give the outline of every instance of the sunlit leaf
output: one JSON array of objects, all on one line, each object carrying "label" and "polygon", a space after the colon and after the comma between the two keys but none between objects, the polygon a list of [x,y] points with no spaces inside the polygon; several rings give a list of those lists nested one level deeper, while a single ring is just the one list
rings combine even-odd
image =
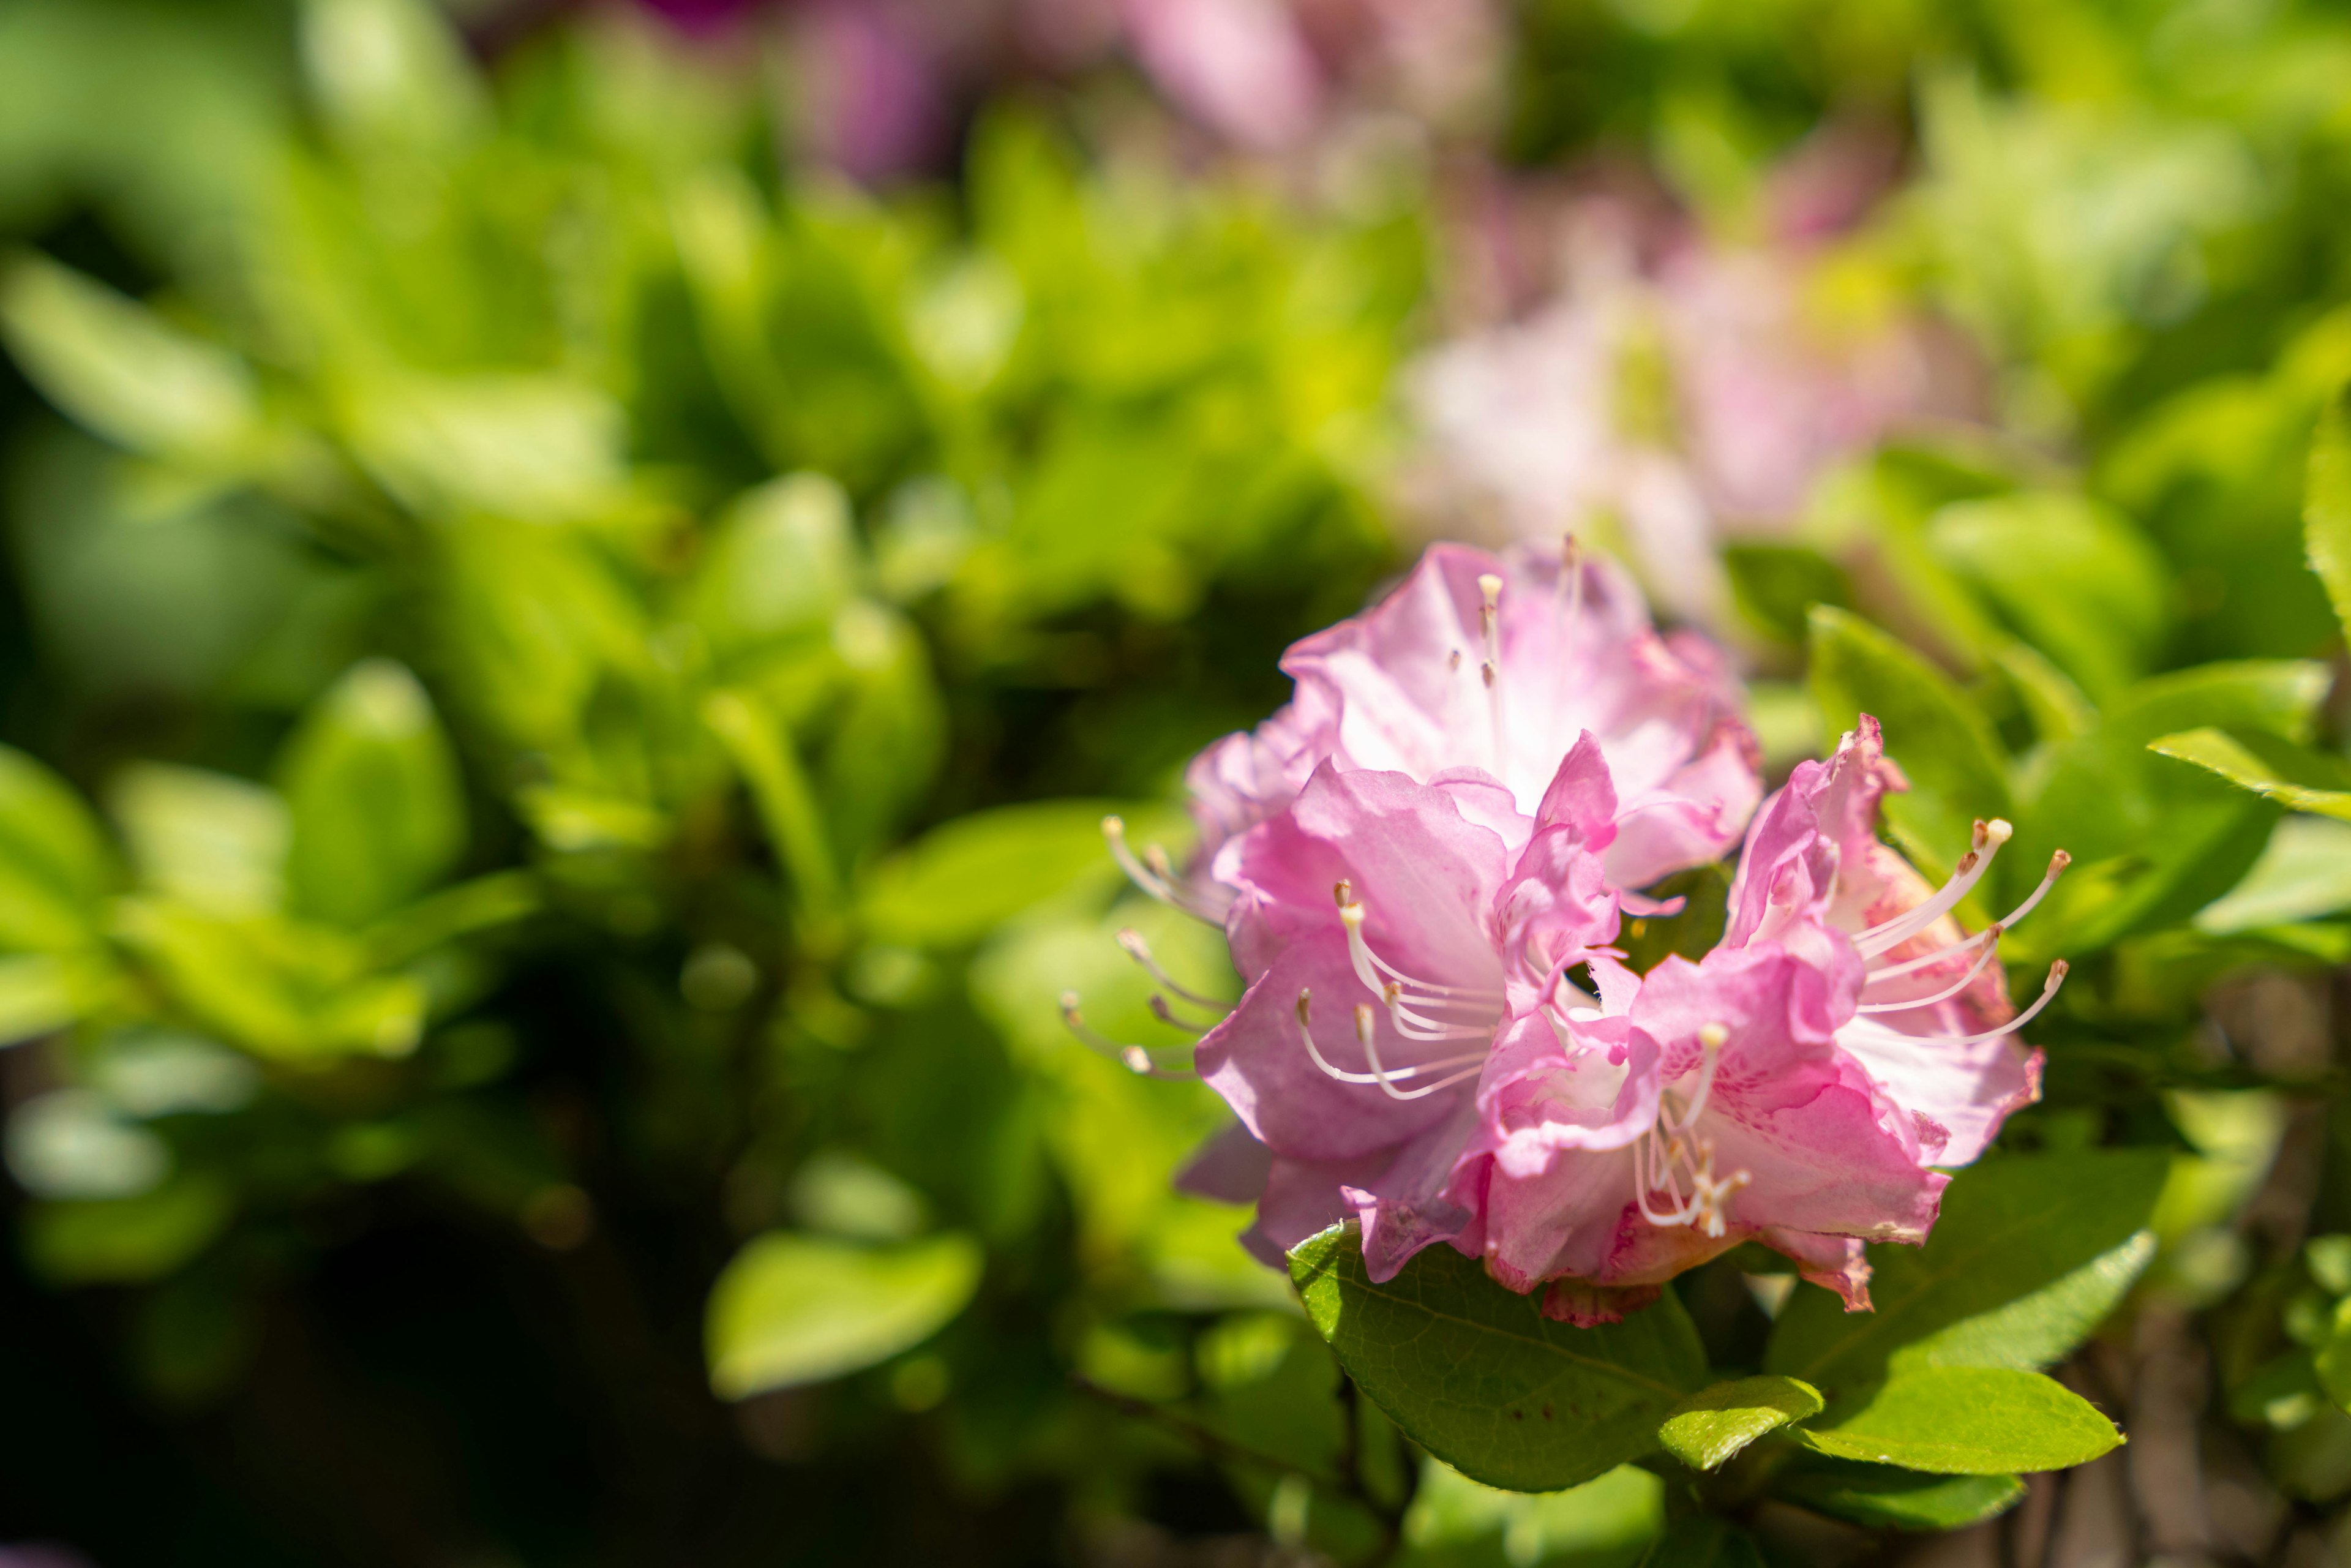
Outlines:
[{"label": "sunlit leaf", "polygon": [[2124,1440],[2109,1419],[2065,1386],[2041,1374],[2001,1367],[1923,1366],[1897,1372],[1888,1382],[1800,1430],[1800,1439],[1823,1454],[1938,1474],[1991,1476],[2066,1469],[2108,1453]]},{"label": "sunlit leaf", "polygon": [[1693,1469],[1714,1470],[1758,1438],[1773,1430],[1820,1413],[1824,1405],[1818,1392],[1808,1385],[1789,1377],[1762,1375],[1717,1385],[1680,1401],[1659,1425],[1658,1439],[1667,1451]]},{"label": "sunlit leaf", "polygon": [[1941,1216],[1925,1246],[1873,1249],[1872,1313],[1846,1313],[1830,1291],[1801,1291],[1776,1322],[1766,1357],[1768,1369],[1818,1385],[1834,1397],[1902,1369],[1932,1366],[2042,1367],[2062,1360],[2095,1329],[2151,1260],[2155,1242],[2147,1230],[2168,1159],[2158,1149],[1996,1158],[1957,1175],[1944,1195]]},{"label": "sunlit leaf", "polygon": [[971,1238],[951,1234],[884,1247],[776,1231],[748,1243],[729,1264],[712,1290],[705,1333],[712,1387],[723,1398],[737,1399],[768,1389],[835,1378],[888,1359],[926,1340],[963,1310],[977,1287],[984,1258]]}]

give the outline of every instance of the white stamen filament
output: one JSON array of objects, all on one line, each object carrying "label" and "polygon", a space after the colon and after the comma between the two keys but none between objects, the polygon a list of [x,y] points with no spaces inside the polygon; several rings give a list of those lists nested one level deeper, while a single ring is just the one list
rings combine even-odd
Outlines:
[{"label": "white stamen filament", "polygon": [[[1334,891],[1340,894],[1340,914],[1348,943],[1352,965],[1359,979],[1372,992],[1387,998],[1392,985],[1409,992],[1408,1004],[1420,1008],[1450,1008],[1479,1012],[1489,1018],[1499,1008],[1504,997],[1499,989],[1453,986],[1423,980],[1405,973],[1373,952],[1362,931],[1367,914],[1364,904],[1351,899],[1349,884],[1342,882]],[[1436,1020],[1417,1020],[1433,1025]]]},{"label": "white stamen filament", "polygon": [[[1385,1069],[1379,1061],[1373,1037],[1372,1010],[1367,1005],[1357,1007],[1357,1034],[1372,1071],[1362,1073],[1338,1068],[1322,1056],[1313,1039],[1311,1024],[1311,990],[1301,989],[1296,1006],[1300,1034],[1311,1061],[1327,1076],[1340,1082],[1378,1086],[1392,1098],[1409,1100],[1425,1096],[1478,1073],[1487,1053],[1464,1054],[1393,1070]],[[1395,1083],[1414,1080],[1426,1073],[1456,1068],[1467,1068],[1433,1084],[1405,1092],[1395,1090]]]},{"label": "white stamen filament", "polygon": [[[1860,1004],[1855,1011],[1863,1015],[1902,1011],[1931,1006],[1949,999],[1966,989],[1996,957],[1998,941],[2004,929],[2001,924],[1996,923],[1973,939],[1982,946],[1981,953],[1961,976],[1944,989],[1928,996],[1899,1001]],[[1872,974],[1871,980],[1880,977]]]},{"label": "white stamen filament", "polygon": [[[1635,1143],[1636,1206],[1645,1218],[1662,1228],[1690,1225],[1713,1239],[1727,1234],[1726,1213],[1729,1197],[1750,1184],[1752,1174],[1743,1168],[1719,1179],[1713,1173],[1714,1145],[1712,1139],[1690,1137],[1707,1105],[1729,1030],[1720,1023],[1708,1023],[1698,1030],[1701,1057],[1698,1082],[1677,1121],[1661,1101],[1657,1121]],[[1652,1206],[1651,1194],[1660,1189],[1670,1196],[1670,1205],[1662,1210]],[[1687,1167],[1691,1191],[1685,1198],[1678,1166]]]},{"label": "white stamen filament", "polygon": [[1150,863],[1140,861],[1126,841],[1123,819],[1115,814],[1103,817],[1102,829],[1113,857],[1134,883],[1154,898],[1210,925],[1221,924],[1222,915],[1181,887],[1164,848],[1155,844],[1145,846],[1144,854]]},{"label": "white stamen filament", "polygon": [[1146,941],[1138,931],[1129,926],[1117,932],[1115,940],[1135,963],[1177,998],[1224,1016],[1229,1010],[1228,1005],[1193,990],[1175,980],[1156,960]]},{"label": "white stamen filament", "polygon": [[1196,1035],[1204,1034],[1208,1027],[1184,1019],[1175,1015],[1164,995],[1155,992],[1149,998],[1148,1005],[1155,1017],[1164,1024],[1186,1033]]},{"label": "white stamen filament", "polygon": [[2006,821],[1996,819],[1988,823],[1977,822],[1970,849],[1961,857],[1952,877],[1935,894],[1909,911],[1867,929],[1854,938],[1855,948],[1865,959],[1890,950],[1928,926],[1959,904],[1979,882],[2013,831]]},{"label": "white stamen filament", "polygon": [[1080,1010],[1080,995],[1074,991],[1064,991],[1060,998],[1060,1008],[1065,1026],[1077,1040],[1098,1052],[1114,1059],[1137,1075],[1174,1081],[1196,1081],[1197,1074],[1188,1069],[1169,1069],[1159,1066],[1146,1047],[1130,1044],[1122,1045],[1098,1033],[1086,1024]]}]

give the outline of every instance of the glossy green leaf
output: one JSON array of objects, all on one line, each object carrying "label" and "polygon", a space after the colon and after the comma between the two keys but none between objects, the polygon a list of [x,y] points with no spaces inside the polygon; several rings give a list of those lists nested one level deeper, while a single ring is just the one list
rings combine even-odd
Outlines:
[{"label": "glossy green leaf", "polygon": [[2147,746],[2168,735],[2208,726],[2296,743],[2305,739],[2327,678],[2322,666],[2296,661],[2246,661],[2176,672],[2141,683],[2107,705],[2095,727],[2050,752],[2042,788],[2013,819],[2017,832],[1995,868],[2002,904],[2012,906],[2039,882],[2052,853],[2062,846],[2073,855],[2073,868],[2011,939],[2018,958],[2032,964],[2063,955],[2079,958],[2132,932],[2185,921],[2239,881],[2259,856],[2280,809],[2203,770],[2154,754]]},{"label": "glossy green leaf", "polygon": [[978,1242],[953,1233],[884,1248],[789,1232],[771,1232],[745,1245],[715,1283],[707,1310],[705,1344],[713,1389],[723,1398],[739,1399],[766,1390],[835,1378],[884,1361],[925,1341],[964,1310],[978,1286],[984,1260]]},{"label": "glossy green leaf", "polygon": [[839,876],[820,811],[791,737],[768,706],[753,694],[724,690],[706,696],[702,707],[703,721],[723,745],[747,785],[778,856],[787,866],[803,906],[817,910],[830,909],[839,895]]},{"label": "glossy green leaf", "polygon": [[1994,1158],[1953,1176],[1934,1230],[1922,1247],[1880,1247],[1871,1250],[1873,1312],[1846,1313],[1830,1291],[1801,1290],[1775,1322],[1765,1360],[1767,1370],[1811,1382],[1834,1397],[1905,1368],[1957,1365],[2033,1369],[2060,1361],[2092,1333],[2151,1260],[2155,1241],[2147,1229],[2169,1165],[2161,1150],[2133,1150]]},{"label": "glossy green leaf", "polygon": [[2296,814],[2278,822],[2262,854],[2241,883],[2195,915],[2196,929],[2210,935],[2227,936],[2326,916],[2351,908],[2351,823]]},{"label": "glossy green leaf", "polygon": [[1887,754],[1900,765],[1913,786],[1907,793],[1887,796],[1884,808],[1887,824],[1913,861],[1943,875],[1969,844],[1973,821],[2011,814],[2003,753],[1977,706],[1941,671],[1882,631],[1848,613],[1824,606],[1814,609],[1811,620],[1812,689],[1831,734],[1851,728],[1858,714],[1870,714],[1882,725]]},{"label": "glossy green leaf", "polygon": [[2214,727],[2160,737],[2148,744],[2152,752],[2208,770],[2245,789],[2293,810],[2351,821],[2351,770],[2338,760],[2273,737],[2252,734],[2238,735]]},{"label": "glossy green leaf", "polygon": [[463,42],[436,9],[417,0],[306,0],[301,37],[303,59],[310,87],[331,126],[351,145],[363,152],[419,151],[444,147],[475,129],[481,116],[480,89],[466,58]]},{"label": "glossy green leaf", "polygon": [[2314,434],[2307,472],[2304,510],[2304,540],[2309,564],[2324,584],[2340,624],[2351,629],[2351,416],[2345,395],[2339,393],[2329,402]]},{"label": "glossy green leaf", "polygon": [[352,669],[312,707],[287,744],[280,763],[279,787],[290,810],[292,831],[287,878],[294,908],[340,924],[355,926],[386,915],[428,890],[451,870],[465,844],[465,804],[455,754],[422,685],[406,670],[388,660],[370,660]]},{"label": "glossy green leaf", "polygon": [[413,975],[371,973],[361,944],[336,930],[264,916],[235,916],[168,899],[123,900],[114,930],[189,1018],[259,1057],[309,1062],[346,1055],[402,1056],[413,1050],[423,1029],[427,1001],[424,987]]},{"label": "glossy green leaf", "polygon": [[1688,1320],[1672,1293],[1615,1323],[1583,1330],[1547,1319],[1536,1301],[1492,1282],[1479,1264],[1444,1246],[1423,1250],[1391,1281],[1374,1283],[1365,1270],[1358,1232],[1349,1224],[1321,1232],[1291,1251],[1290,1270],[1311,1317],[1361,1388],[1415,1441],[1471,1479],[1510,1490],[1544,1491],[1573,1486],[1655,1448],[1657,1422],[1705,1377],[1704,1354]]},{"label": "glossy green leaf", "polygon": [[1669,1412],[1659,1427],[1658,1438],[1665,1449],[1692,1469],[1713,1470],[1765,1434],[1819,1413],[1824,1405],[1817,1390],[1793,1378],[1762,1375],[1717,1385],[1685,1399]]},{"label": "glossy green leaf", "polygon": [[2001,1514],[2022,1500],[2028,1489],[2013,1475],[1930,1476],[1898,1468],[1810,1455],[1797,1459],[1772,1479],[1773,1496],[1865,1527],[1918,1531],[1956,1530]]},{"label": "glossy green leaf", "polygon": [[2110,1420],[2086,1401],[2043,1374],[1994,1366],[1921,1366],[1897,1372],[1890,1380],[1799,1431],[1800,1439],[1817,1451],[1837,1457],[1938,1474],[1994,1476],[2065,1469],[2101,1457],[2124,1440]]}]

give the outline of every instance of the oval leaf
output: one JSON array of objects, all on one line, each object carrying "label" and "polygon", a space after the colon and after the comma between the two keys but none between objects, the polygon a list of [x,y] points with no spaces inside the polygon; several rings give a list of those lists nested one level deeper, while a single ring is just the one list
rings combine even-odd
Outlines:
[{"label": "oval leaf", "polygon": [[1657,1423],[1705,1378],[1704,1353],[1686,1315],[1672,1292],[1618,1323],[1583,1330],[1544,1318],[1536,1301],[1495,1284],[1478,1263],[1442,1245],[1423,1250],[1394,1280],[1374,1283],[1365,1270],[1358,1231],[1351,1223],[1311,1237],[1290,1254],[1290,1269],[1311,1318],[1366,1395],[1422,1447],[1475,1480],[1510,1490],[1543,1491],[1572,1487],[1655,1448]]},{"label": "oval leaf", "polygon": [[2065,1469],[2098,1458],[2124,1441],[2111,1421],[2087,1402],[2044,1375],[1995,1367],[1931,1367],[1901,1373],[1826,1426],[1806,1428],[1799,1435],[1811,1448],[1829,1455],[1938,1474],[1988,1476]]},{"label": "oval leaf", "polygon": [[1872,1254],[1874,1312],[1847,1314],[1829,1291],[1801,1291],[1776,1322],[1765,1358],[1766,1368],[1837,1393],[1877,1382],[1891,1369],[1915,1365],[1970,1365],[2034,1369],[2061,1360],[2092,1333],[2152,1258],[2153,1239],[2145,1230],[2168,1166],[2163,1151],[2137,1150],[1998,1159],[1959,1174],[1946,1192],[1941,1218],[1924,1247],[1878,1249]]},{"label": "oval leaf", "polygon": [[726,1268],[713,1290],[707,1314],[706,1343],[713,1389],[723,1398],[738,1399],[766,1390],[834,1378],[882,1362],[925,1340],[962,1311],[977,1289],[983,1263],[982,1249],[968,1236],[950,1234],[886,1249],[787,1232],[775,1232],[749,1242]]},{"label": "oval leaf", "polygon": [[1820,1413],[1824,1404],[1816,1389],[1793,1378],[1761,1375],[1716,1385],[1679,1403],[1659,1426],[1658,1437],[1666,1450],[1694,1469],[1713,1470],[1769,1431]]}]

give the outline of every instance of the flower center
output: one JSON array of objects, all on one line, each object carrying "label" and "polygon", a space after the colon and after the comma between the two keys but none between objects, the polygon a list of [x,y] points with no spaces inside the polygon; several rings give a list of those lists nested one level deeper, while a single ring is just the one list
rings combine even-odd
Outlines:
[{"label": "flower center", "polygon": [[1714,1173],[1714,1140],[1693,1136],[1695,1125],[1707,1105],[1729,1030],[1721,1023],[1708,1023],[1699,1028],[1700,1060],[1698,1082],[1677,1118],[1663,1092],[1656,1122],[1635,1145],[1637,1207],[1645,1218],[1659,1228],[1691,1227],[1713,1239],[1725,1234],[1728,1200],[1751,1181],[1751,1173],[1742,1168],[1719,1178]]}]

